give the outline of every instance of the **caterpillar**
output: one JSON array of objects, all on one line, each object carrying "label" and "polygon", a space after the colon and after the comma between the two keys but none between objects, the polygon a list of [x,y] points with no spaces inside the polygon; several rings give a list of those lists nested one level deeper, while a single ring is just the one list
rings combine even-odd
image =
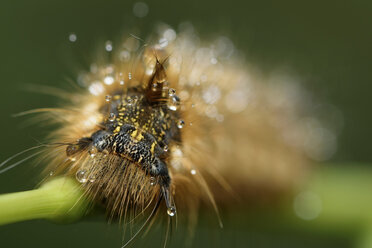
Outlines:
[{"label": "caterpillar", "polygon": [[310,163],[306,148],[319,153],[324,148],[320,145],[307,147],[301,143],[308,130],[302,119],[306,117],[306,104],[301,100],[302,92],[291,85],[271,85],[249,68],[246,62],[239,58],[238,51],[227,37],[221,37],[211,43],[203,43],[189,25],[179,32],[166,25],[160,25],[155,37],[146,42],[132,35],[125,37],[116,50],[113,42],[106,42],[105,49],[111,58],[110,62],[95,63],[90,66],[90,71],[79,75],[78,85],[83,87],[57,94],[67,102],[60,108],[37,109],[29,112],[41,114],[52,123],[58,123],[59,127],[49,135],[50,144],[59,144],[47,146],[41,159],[48,165],[45,171],[48,177],[64,176],[73,177],[80,183],[87,197],[96,204],[104,206],[110,219],[118,219],[128,222],[136,221],[138,215],[149,214],[144,224],[149,224],[155,215],[188,217],[190,225],[195,225],[199,207],[204,204],[210,204],[218,214],[218,207],[230,207],[237,197],[244,202],[259,190],[261,194],[285,192],[301,181]]}]

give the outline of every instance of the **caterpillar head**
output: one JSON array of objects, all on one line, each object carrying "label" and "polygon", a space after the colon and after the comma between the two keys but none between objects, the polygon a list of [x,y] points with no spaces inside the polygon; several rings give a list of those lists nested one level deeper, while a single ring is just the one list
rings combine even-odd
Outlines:
[{"label": "caterpillar head", "polygon": [[[164,197],[169,215],[173,216],[176,211],[170,190],[171,178],[167,164],[169,159],[168,146],[181,143],[180,121],[182,123],[178,107],[180,100],[175,94],[175,90],[170,89],[163,63],[156,59],[153,74],[147,82],[129,88],[114,91],[112,95],[107,95],[105,104],[99,110],[105,118],[98,124],[99,128],[89,135],[81,138],[75,143],[69,145],[66,150],[67,156],[75,162],[79,159],[79,168],[76,175],[81,180],[88,182],[88,186],[93,193],[112,208],[116,212],[121,212],[125,204],[126,199],[131,199],[132,204],[146,205],[158,196]],[[117,195],[112,199],[112,194]]]}]

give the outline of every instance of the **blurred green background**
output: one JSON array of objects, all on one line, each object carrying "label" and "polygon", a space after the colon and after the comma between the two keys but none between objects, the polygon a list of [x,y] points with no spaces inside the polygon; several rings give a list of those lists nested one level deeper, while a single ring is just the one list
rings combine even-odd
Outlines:
[{"label": "blurred green background", "polygon": [[[136,27],[141,30],[142,38],[150,33],[157,22],[164,22],[176,28],[180,22],[189,21],[195,26],[201,37],[207,38],[222,34],[229,37],[251,63],[255,65],[265,73],[281,68],[288,68],[297,75],[303,85],[321,100],[336,106],[343,113],[343,130],[339,137],[338,150],[331,160],[335,164],[348,162],[368,164],[372,161],[370,144],[372,117],[369,111],[372,79],[372,1],[296,1],[292,0],[272,1],[214,1],[210,0],[200,1],[145,1],[150,9],[146,17],[140,18],[133,16],[133,5],[136,1],[100,0],[79,1],[75,0],[53,1],[1,0],[0,5],[0,82],[1,144],[0,161],[33,145],[48,133],[47,127],[28,125],[25,118],[11,118],[12,114],[33,108],[54,106],[58,103],[55,98],[25,91],[25,84],[38,84],[69,88],[69,80],[75,80],[80,70],[87,69],[92,60],[98,41],[114,40]],[[252,218],[244,209],[232,216],[231,212],[223,216],[226,228],[222,231],[204,221],[196,231],[195,247],[284,247],[351,247],[351,240],[340,233],[294,231],[290,229],[276,228],[271,219]],[[121,247],[121,232],[116,225],[108,226],[102,220],[89,220],[73,225],[57,225],[43,221],[34,221],[0,227],[0,247]],[[0,193],[31,189],[38,181],[38,169],[26,164],[0,176]],[[72,31],[77,34],[77,42],[70,43],[67,38]],[[157,239],[161,232],[150,237]],[[174,243],[180,242],[175,234]],[[150,242],[142,247],[152,247]]]}]

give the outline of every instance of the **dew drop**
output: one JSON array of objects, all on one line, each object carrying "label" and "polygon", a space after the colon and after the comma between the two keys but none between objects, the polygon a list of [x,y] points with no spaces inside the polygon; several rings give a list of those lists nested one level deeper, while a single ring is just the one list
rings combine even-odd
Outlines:
[{"label": "dew drop", "polygon": [[112,98],[112,96],[110,95],[106,95],[105,97],[105,101],[108,102],[110,102]]},{"label": "dew drop", "polygon": [[217,58],[214,57],[210,59],[211,64],[217,64],[218,61]]},{"label": "dew drop", "polygon": [[168,92],[169,96],[171,96],[171,97],[175,95],[176,94],[176,90],[172,88],[170,88]]},{"label": "dew drop", "polygon": [[183,120],[179,120],[177,124],[177,127],[181,129],[182,128],[184,127],[185,123],[185,121]]},{"label": "dew drop", "polygon": [[151,177],[150,180],[150,185],[153,186],[156,184],[156,180],[155,177]]},{"label": "dew drop", "polygon": [[89,89],[90,93],[96,96],[97,96],[103,93],[105,89],[103,85],[98,81],[93,81],[95,82],[92,82],[88,89]]},{"label": "dew drop", "polygon": [[163,150],[164,152],[168,152],[169,148],[168,145],[165,145],[163,148]]},{"label": "dew drop", "polygon": [[49,176],[53,176],[54,175],[54,171],[51,171],[49,174]]},{"label": "dew drop", "polygon": [[105,148],[102,152],[105,158],[106,156],[107,158],[107,156],[109,153],[110,152],[106,149]]},{"label": "dew drop", "polygon": [[159,41],[159,46],[162,48],[164,48],[169,45],[167,44],[169,43],[167,39],[165,38],[161,38]]},{"label": "dew drop", "polygon": [[180,104],[180,100],[178,96],[174,95],[171,98],[169,103],[168,104],[168,108],[173,111],[176,111],[178,108]]},{"label": "dew drop", "polygon": [[120,85],[124,85],[125,83],[123,73],[119,73],[119,83]]},{"label": "dew drop", "polygon": [[173,207],[169,207],[167,210],[167,214],[172,217],[175,216],[176,212],[176,209]]},{"label": "dew drop", "polygon": [[129,97],[126,99],[127,105],[131,106],[133,102],[133,99]]},{"label": "dew drop", "polygon": [[78,172],[77,170],[76,176],[76,180],[77,178],[78,182],[82,183],[86,183],[88,181],[87,176],[87,171],[85,170],[79,170]]},{"label": "dew drop", "polygon": [[128,77],[131,81],[132,77],[132,73],[130,71],[128,74]]},{"label": "dew drop", "polygon": [[104,83],[107,85],[109,85],[113,84],[115,80],[113,76],[111,75],[107,75],[104,79]]},{"label": "dew drop", "polygon": [[147,4],[143,2],[138,2],[134,4],[133,8],[133,12],[135,16],[141,18],[145,17],[148,13],[149,12],[149,8]]},{"label": "dew drop", "polygon": [[89,182],[93,183],[96,179],[96,176],[95,175],[91,175],[89,178]]},{"label": "dew drop", "polygon": [[76,42],[77,41],[77,37],[75,33],[70,33],[69,36],[69,41],[72,42]]},{"label": "dew drop", "polygon": [[88,152],[91,157],[94,158],[96,155],[98,151],[97,151],[96,147],[93,146]]},{"label": "dew drop", "polygon": [[193,175],[196,175],[196,171],[197,170],[193,169],[189,172]]},{"label": "dew drop", "polygon": [[113,50],[113,46],[111,41],[106,41],[105,45],[105,49],[107,52],[111,52]]},{"label": "dew drop", "polygon": [[108,119],[111,123],[112,122],[115,121],[116,117],[117,116],[113,113],[110,113]]},{"label": "dew drop", "polygon": [[124,62],[130,61],[129,60],[131,56],[130,52],[126,51],[128,50],[125,50],[121,51],[119,55],[119,59]]}]

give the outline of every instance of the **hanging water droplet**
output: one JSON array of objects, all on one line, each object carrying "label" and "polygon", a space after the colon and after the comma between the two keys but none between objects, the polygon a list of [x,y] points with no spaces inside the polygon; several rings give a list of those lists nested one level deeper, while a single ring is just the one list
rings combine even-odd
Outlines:
[{"label": "hanging water droplet", "polygon": [[171,97],[175,95],[176,94],[176,90],[172,88],[170,88],[168,92],[169,96],[171,96]]},{"label": "hanging water droplet", "polygon": [[132,77],[132,73],[130,71],[128,74],[128,77],[131,81]]},{"label": "hanging water droplet", "polygon": [[182,128],[184,127],[185,123],[185,121],[183,120],[179,120],[177,124],[177,127],[181,129]]},{"label": "hanging water droplet", "polygon": [[77,170],[76,176],[76,180],[77,178],[78,182],[82,183],[86,183],[87,181],[87,171],[85,170],[79,170],[78,172]]},{"label": "hanging water droplet", "polygon": [[156,180],[155,177],[151,177],[150,180],[150,185],[153,186],[156,184]]},{"label": "hanging water droplet", "polygon": [[172,217],[175,216],[176,212],[176,209],[173,207],[169,207],[167,210],[167,214]]},{"label": "hanging water droplet", "polygon": [[108,119],[111,123],[112,122],[115,121],[116,117],[117,116],[113,113],[110,113]]},{"label": "hanging water droplet", "polygon": [[166,144],[163,148],[163,151],[166,152],[169,150],[168,144],[167,146]]},{"label": "hanging water droplet", "polygon": [[53,176],[54,175],[54,171],[51,171],[49,174],[49,176]]},{"label": "hanging water droplet", "polygon": [[96,147],[93,146],[88,152],[89,154],[92,158],[95,157],[98,151],[97,151]]},{"label": "hanging water droplet", "polygon": [[110,102],[112,98],[112,96],[110,95],[106,95],[105,98],[106,102]]},{"label": "hanging water droplet", "polygon": [[197,174],[196,173],[196,170],[194,169],[193,169],[189,172],[193,175]]}]

